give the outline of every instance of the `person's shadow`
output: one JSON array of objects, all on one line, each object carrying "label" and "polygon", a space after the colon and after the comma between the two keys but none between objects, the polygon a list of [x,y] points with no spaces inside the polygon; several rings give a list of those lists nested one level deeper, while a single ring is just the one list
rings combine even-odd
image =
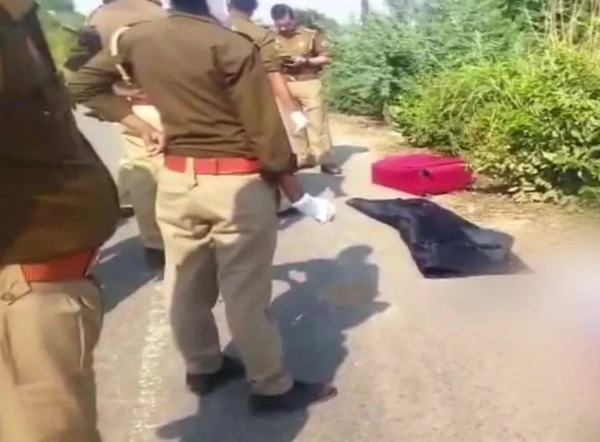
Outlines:
[{"label": "person's shadow", "polygon": [[[299,175],[308,192],[314,195],[320,195],[329,190],[333,197],[340,198],[347,196],[342,186],[347,176],[344,174],[337,176],[328,175],[320,173],[317,169],[311,170],[304,172]],[[332,157],[333,163],[343,168],[353,156],[368,152],[368,148],[350,145],[336,145],[332,151]]]},{"label": "person's shadow", "polygon": [[144,261],[143,250],[137,236],[126,239],[101,250],[98,263],[93,269],[93,273],[99,281],[103,291],[103,301],[105,313],[109,313],[128,297],[151,281],[160,277],[156,270],[150,269]]},{"label": "person's shadow", "polygon": [[[274,279],[280,284],[285,284],[288,288],[272,303],[272,315],[278,320],[284,341],[287,365],[294,376],[307,381],[333,382],[336,374],[349,352],[346,346],[346,332],[388,308],[387,303],[377,302],[379,273],[377,266],[366,261],[373,250],[366,246],[355,246],[342,251],[335,260],[321,259],[278,265],[274,267]],[[161,440],[175,440],[179,442],[293,442],[308,422],[309,411],[265,417],[252,417],[248,412],[246,399],[248,390],[244,383],[235,383],[200,403],[197,414],[169,424],[159,429],[157,434]],[[335,400],[343,401],[344,389]],[[231,345],[227,352],[234,352]]]}]

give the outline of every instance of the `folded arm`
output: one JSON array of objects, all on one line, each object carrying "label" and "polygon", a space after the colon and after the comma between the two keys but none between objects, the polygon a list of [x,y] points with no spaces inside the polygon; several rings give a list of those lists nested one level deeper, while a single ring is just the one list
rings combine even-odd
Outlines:
[{"label": "folded arm", "polygon": [[124,97],[115,94],[113,87],[122,79],[116,67],[115,60],[107,51],[101,51],[68,77],[68,88],[75,102],[87,107],[104,120],[111,122],[120,122],[133,113],[130,102]]},{"label": "folded arm", "polygon": [[151,153],[159,153],[164,148],[164,136],[149,124],[134,114],[131,103],[124,95],[115,93],[115,87],[122,79],[116,65],[116,60],[108,52],[103,50],[76,71],[71,73],[68,83],[68,88],[75,102],[88,108],[101,120],[120,123],[142,138]]}]

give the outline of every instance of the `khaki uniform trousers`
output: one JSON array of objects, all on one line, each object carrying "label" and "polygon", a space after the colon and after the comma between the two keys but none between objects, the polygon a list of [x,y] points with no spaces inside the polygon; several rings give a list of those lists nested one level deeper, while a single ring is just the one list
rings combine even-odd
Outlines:
[{"label": "khaki uniform trousers", "polygon": [[279,112],[293,151],[297,156],[300,163],[310,159],[308,139],[306,129],[304,129],[296,133],[295,125],[291,118],[291,112],[282,105],[280,100],[276,98],[276,102],[278,106]]},{"label": "khaki uniform trousers", "polygon": [[93,352],[99,339],[102,322],[101,295],[95,283],[88,279],[56,283],[26,283],[19,265],[0,268],[0,442],[99,442],[101,438],[97,429],[96,390],[93,367]]},{"label": "khaki uniform trousers", "polygon": [[171,301],[171,320],[176,344],[183,356],[189,374],[213,373],[220,368],[222,357],[218,330],[212,311],[221,295],[225,304],[226,317],[233,340],[246,368],[248,378],[255,393],[267,395],[282,394],[291,388],[292,380],[284,369],[281,340],[277,329],[269,317],[268,310],[271,300],[271,269],[277,240],[276,189],[268,185],[257,175],[196,175],[188,163],[187,172],[179,173],[163,168],[159,180],[157,215],[165,243],[166,263],[164,284]]},{"label": "khaki uniform trousers", "polygon": [[[292,136],[292,145],[298,156],[299,162],[311,161],[312,160],[322,165],[332,163],[331,151],[332,149],[332,140],[329,125],[328,113],[324,97],[323,85],[320,79],[315,80],[295,81],[289,81],[288,85],[291,95],[300,103],[302,110],[306,113],[309,124],[306,130]],[[286,126],[290,124],[288,120]]]},{"label": "khaki uniform trousers", "polygon": [[[159,227],[156,220],[156,203],[158,175],[163,163],[163,155],[149,155],[141,138],[124,133],[122,137],[124,144],[124,154],[119,166],[117,182],[122,205],[132,205],[138,227],[143,247],[162,250],[163,244]],[[138,115],[157,128],[161,127],[160,119],[151,112]]]}]

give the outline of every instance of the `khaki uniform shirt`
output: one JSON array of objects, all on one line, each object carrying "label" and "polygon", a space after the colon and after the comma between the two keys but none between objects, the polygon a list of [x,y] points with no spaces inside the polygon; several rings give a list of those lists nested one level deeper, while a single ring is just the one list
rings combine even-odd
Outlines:
[{"label": "khaki uniform shirt", "polygon": [[0,0],[0,214],[0,265],[42,262],[67,254],[99,246],[112,235],[118,222],[119,212],[117,192],[110,175],[90,145],[77,129],[64,86],[52,60],[31,0]]},{"label": "khaki uniform shirt", "polygon": [[244,35],[254,42],[260,53],[261,59],[268,73],[281,71],[281,65],[275,43],[276,36],[273,32],[258,25],[242,14],[233,10],[230,15],[231,21],[233,26],[233,30]]},{"label": "khaki uniform shirt", "polygon": [[[99,45],[90,44],[85,38],[80,38],[79,42],[72,50],[65,65],[71,71],[75,71],[86,63],[103,48],[109,48],[112,36],[121,28],[144,22],[166,17],[167,13],[158,2],[151,0],[115,0],[99,7],[88,16],[84,28],[81,32],[88,34],[88,41],[94,38],[94,34],[98,36]],[[125,88],[132,87],[121,82],[120,86]],[[71,75],[69,71],[68,77]]]},{"label": "khaki uniform shirt", "polygon": [[108,47],[111,37],[119,28],[143,22],[165,17],[168,13],[161,7],[160,3],[150,0],[115,0],[107,4],[101,6],[91,13],[87,19],[86,24],[96,29],[100,36],[103,47]]},{"label": "khaki uniform shirt", "polygon": [[[160,113],[167,140],[166,154],[206,158],[241,157],[260,160],[264,172],[275,173],[292,170],[294,157],[259,54],[253,43],[243,36],[226,28],[209,18],[174,12],[167,18],[140,24],[132,28],[121,37],[119,47],[120,63],[131,67],[139,84]],[[103,51],[72,76],[69,87],[75,100],[99,113],[108,121],[119,121],[132,112],[127,101],[112,94],[111,87],[118,75],[115,68],[115,60]]]},{"label": "khaki uniform shirt", "polygon": [[[292,36],[285,36],[281,34],[277,34],[276,39],[276,48],[280,58],[295,57],[301,56],[309,58],[315,57],[329,53],[329,42],[324,34],[314,30],[303,27],[299,27]],[[318,67],[304,66],[292,68],[288,67],[283,62],[283,73],[298,81],[315,79],[319,78],[322,68]]]}]

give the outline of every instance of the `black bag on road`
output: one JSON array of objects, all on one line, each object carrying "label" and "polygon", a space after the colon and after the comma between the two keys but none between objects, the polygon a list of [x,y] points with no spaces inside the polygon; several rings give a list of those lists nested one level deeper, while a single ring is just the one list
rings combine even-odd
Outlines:
[{"label": "black bag on road", "polygon": [[428,200],[420,199],[402,199],[370,200],[359,198],[347,200],[347,204],[360,212],[399,231],[422,275],[426,278],[450,278],[489,275],[498,275],[520,273],[524,270],[524,264],[510,252],[515,241],[512,236],[498,231],[482,228],[468,221]]}]

